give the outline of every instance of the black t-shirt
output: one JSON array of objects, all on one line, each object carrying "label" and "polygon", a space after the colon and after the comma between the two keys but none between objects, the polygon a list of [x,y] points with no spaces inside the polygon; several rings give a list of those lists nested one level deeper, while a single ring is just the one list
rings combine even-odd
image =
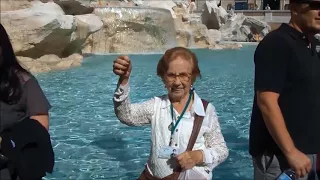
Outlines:
[{"label": "black t-shirt", "polygon": [[20,101],[16,104],[12,105],[9,105],[5,103],[0,101],[0,133],[4,129],[9,127],[14,124],[24,119],[24,118],[45,113],[46,113],[50,110],[51,106],[49,102],[43,92],[36,78],[31,75],[23,75],[22,80],[22,93]]},{"label": "black t-shirt", "polygon": [[[314,37],[311,42],[310,48],[308,38],[303,34],[286,24],[282,24],[278,29],[270,33],[261,41],[256,50],[254,55],[255,71],[254,87],[255,91],[268,91],[280,94],[278,102],[285,121],[286,126],[295,145],[299,150],[307,154],[312,154],[320,152],[320,135],[319,131],[320,127],[320,60],[316,50],[317,41]],[[257,104],[256,96],[255,94],[252,112],[250,128],[249,147],[249,151],[252,156],[260,155],[266,151],[277,154],[281,154],[280,150],[269,133],[266,127],[260,110]]]}]

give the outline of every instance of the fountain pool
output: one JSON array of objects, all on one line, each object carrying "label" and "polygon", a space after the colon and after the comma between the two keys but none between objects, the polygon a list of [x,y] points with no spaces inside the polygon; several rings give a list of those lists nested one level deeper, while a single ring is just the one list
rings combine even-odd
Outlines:
[{"label": "fountain pool", "polygon": [[[134,179],[139,176],[148,157],[149,151],[150,127],[128,127],[118,121],[113,112],[112,96],[118,79],[112,72],[112,62],[117,55],[88,56],[81,67],[62,71],[36,75],[49,100],[53,106],[51,110],[51,124],[50,131],[56,157],[54,173],[45,179],[77,179],[81,180],[94,179],[106,179],[111,180],[128,179]],[[227,160],[214,170],[214,180],[247,180],[252,179],[252,170],[251,161],[248,151],[248,131],[253,95],[253,54],[256,46],[247,46],[238,50],[228,50],[214,51],[206,49],[195,49],[194,52],[198,55],[202,78],[198,80],[195,85],[196,90],[201,97],[206,99],[215,105],[219,116],[223,134],[230,149],[230,154]],[[161,81],[156,75],[156,65],[161,55],[157,54],[130,55],[133,65],[132,77],[130,82],[132,90],[131,98],[133,102],[143,101],[153,96],[166,93]]]}]

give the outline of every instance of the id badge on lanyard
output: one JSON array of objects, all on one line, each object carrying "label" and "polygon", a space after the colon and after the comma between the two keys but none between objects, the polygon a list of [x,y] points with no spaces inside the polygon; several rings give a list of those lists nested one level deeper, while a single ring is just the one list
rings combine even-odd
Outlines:
[{"label": "id badge on lanyard", "polygon": [[171,131],[170,142],[169,146],[161,147],[158,153],[158,158],[165,159],[169,159],[178,155],[178,153],[179,153],[177,149],[171,146],[172,145],[172,141],[174,132],[182,118],[190,103],[192,96],[192,90],[189,95],[189,98],[181,114],[178,118],[178,119],[174,124],[174,120],[176,120],[174,114],[174,110],[172,105],[172,103],[170,107],[171,109],[172,122],[168,127],[169,131]]}]

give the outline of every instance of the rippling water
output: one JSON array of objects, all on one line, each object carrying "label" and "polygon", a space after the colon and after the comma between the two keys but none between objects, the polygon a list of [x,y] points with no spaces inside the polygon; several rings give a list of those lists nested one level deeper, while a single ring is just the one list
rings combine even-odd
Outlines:
[{"label": "rippling water", "polygon": [[[112,73],[112,65],[115,55],[99,56],[87,58],[82,67],[69,70],[36,75],[53,107],[51,113],[51,131],[56,159],[54,173],[46,178],[59,180],[68,179],[136,179],[141,172],[148,157],[149,149],[150,130],[149,126],[143,127],[128,127],[120,123],[116,118],[113,111],[112,97],[118,78]],[[248,131],[253,92],[252,86],[253,76],[253,54],[255,46],[249,46],[239,50],[226,50],[220,51],[200,50],[194,50],[198,55],[202,77],[194,86],[201,97],[210,101],[216,106],[222,128],[230,153],[229,159],[214,170],[214,180],[247,180],[252,179],[252,171],[251,162],[248,152]],[[155,54],[146,55],[131,55],[133,70],[130,82],[132,89],[131,98],[133,102],[138,102],[166,92],[164,86],[156,74],[156,64],[161,55]]]}]

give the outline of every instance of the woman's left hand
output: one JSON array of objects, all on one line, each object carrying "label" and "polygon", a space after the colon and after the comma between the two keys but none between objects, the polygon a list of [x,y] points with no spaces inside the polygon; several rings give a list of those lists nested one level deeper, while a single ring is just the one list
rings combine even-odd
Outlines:
[{"label": "woman's left hand", "polygon": [[177,161],[181,167],[181,168],[185,170],[192,169],[194,166],[203,162],[203,155],[201,150],[197,150],[193,151],[187,151],[181,154],[180,154],[176,157]]}]

